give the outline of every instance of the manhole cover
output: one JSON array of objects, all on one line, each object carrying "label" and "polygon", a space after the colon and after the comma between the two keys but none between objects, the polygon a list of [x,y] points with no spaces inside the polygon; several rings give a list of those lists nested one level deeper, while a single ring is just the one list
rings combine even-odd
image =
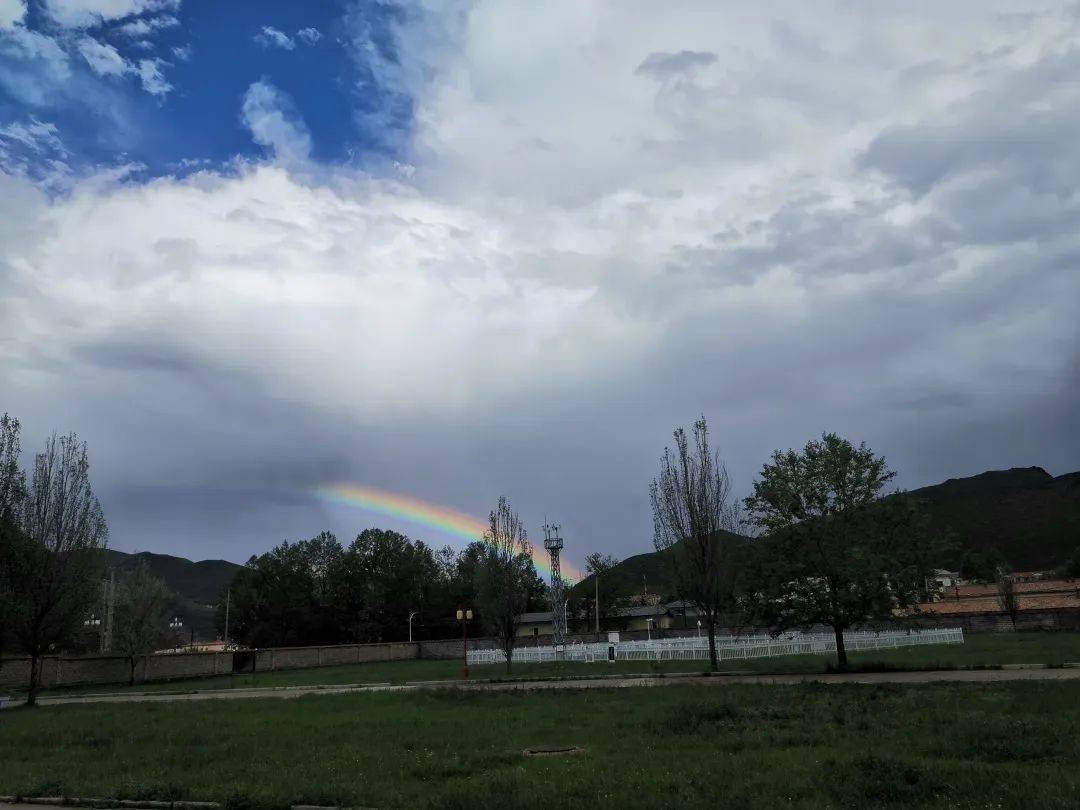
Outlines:
[{"label": "manhole cover", "polygon": [[548,745],[527,748],[522,752],[526,756],[558,756],[577,755],[583,753],[585,750],[577,746],[567,745]]}]

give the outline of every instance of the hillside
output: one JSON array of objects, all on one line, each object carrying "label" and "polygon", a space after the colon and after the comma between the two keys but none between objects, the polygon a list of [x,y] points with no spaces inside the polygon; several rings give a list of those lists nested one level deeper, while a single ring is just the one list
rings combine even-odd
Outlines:
[{"label": "hillside", "polygon": [[[1054,478],[1039,466],[987,472],[909,491],[929,513],[935,525],[949,531],[956,545],[954,553],[940,564],[956,569],[966,551],[1000,552],[1015,570],[1045,570],[1060,566],[1080,548],[1080,471]],[[666,567],[659,553],[651,552],[632,556],[622,561],[609,576],[616,577],[619,586],[640,594],[644,575],[650,592],[672,593]],[[581,597],[592,594],[593,583],[590,575],[575,586],[573,592]]]},{"label": "hillside", "polygon": [[132,570],[141,562],[145,562],[153,574],[162,579],[177,598],[174,610],[184,620],[189,632],[194,628],[197,639],[208,640],[217,636],[214,619],[216,605],[241,566],[224,560],[209,560],[194,562],[184,558],[147,552],[132,554],[109,549],[107,553],[107,565],[121,573]]},{"label": "hillside", "polygon": [[920,501],[936,523],[950,530],[959,547],[957,557],[950,565],[958,565],[964,551],[1000,551],[1015,570],[1037,570],[1053,568],[1065,562],[1080,546],[1080,472],[1054,477],[1041,468],[1032,467],[986,472],[972,477],[948,480],[940,484],[913,490],[909,494]]},{"label": "hillside", "polygon": [[[601,588],[624,594],[642,594],[646,589],[650,595],[658,594],[665,598],[675,598],[675,589],[671,577],[670,567],[665,559],[671,552],[657,552],[653,551],[632,556],[623,560],[601,580]],[[591,597],[593,593],[593,578],[590,574],[571,588],[572,593],[580,597]]]}]

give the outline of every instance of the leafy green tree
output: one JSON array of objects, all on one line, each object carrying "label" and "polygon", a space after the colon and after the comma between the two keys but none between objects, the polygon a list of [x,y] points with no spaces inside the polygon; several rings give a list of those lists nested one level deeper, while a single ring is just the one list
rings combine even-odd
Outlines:
[{"label": "leafy green tree", "polygon": [[[292,543],[286,541],[264,554],[250,558],[242,570],[237,573],[231,585],[230,635],[245,644],[256,647],[289,646],[335,641],[334,634],[328,630],[324,608],[328,594],[328,576],[342,550],[333,534],[325,532],[309,540]],[[224,628],[224,606],[218,610],[219,630]]]},{"label": "leafy green tree", "polygon": [[176,639],[168,627],[168,612],[174,597],[163,581],[152,574],[145,562],[141,562],[134,570],[126,574],[119,582],[116,595],[113,641],[114,650],[129,658],[129,685],[134,684],[137,663],[140,658],[144,659]]},{"label": "leafy green tree", "polygon": [[972,550],[965,552],[961,560],[960,573],[965,579],[984,584],[997,583],[1000,571],[1011,571],[1009,564],[1000,550],[995,548],[986,551]]},{"label": "leafy green tree", "polygon": [[831,432],[808,443],[802,451],[775,452],[745,502],[751,524],[766,535],[757,541],[753,577],[756,609],[761,618],[779,630],[824,624],[834,629],[839,667],[846,670],[848,664],[843,631],[860,623],[892,619],[897,611],[914,606],[925,589],[938,541],[909,499],[898,495],[882,499],[882,489],[894,476],[884,461],[863,444],[857,446]]},{"label": "leafy green tree", "polygon": [[51,436],[43,452],[36,455],[30,484],[15,510],[17,531],[8,535],[5,552],[9,591],[12,635],[31,660],[27,705],[35,705],[40,676],[40,659],[46,653],[67,643],[78,633],[98,596],[108,531],[103,512],[91,486],[86,446],[73,434],[61,437]]},{"label": "leafy green tree", "polygon": [[506,672],[511,672],[512,656],[519,617],[529,606],[530,592],[538,578],[531,559],[532,548],[525,527],[516,513],[512,511],[505,497],[500,497],[497,508],[489,514],[489,528],[484,537],[484,545],[478,571],[477,595],[481,618],[491,634],[498,639],[506,657]]},{"label": "leafy green tree", "polygon": [[1059,570],[1058,574],[1063,577],[1073,579],[1080,578],[1080,548],[1078,548]]},{"label": "leafy green tree", "polygon": [[409,613],[416,612],[416,624],[424,624],[430,604],[438,603],[437,592],[439,585],[440,568],[431,549],[421,541],[414,542],[399,532],[372,528],[360,533],[348,551],[348,555],[355,563],[355,575],[353,582],[361,589],[367,614],[371,641],[406,639]]},{"label": "leafy green tree", "polygon": [[746,540],[734,532],[739,527],[738,506],[731,494],[730,480],[723,462],[710,448],[706,422],[702,418],[693,426],[693,448],[683,428],[674,431],[675,449],[665,448],[658,477],[651,484],[650,491],[654,522],[654,547],[667,557],[679,595],[695,606],[707,626],[711,669],[717,672],[716,629],[721,616],[737,609],[744,568]]}]

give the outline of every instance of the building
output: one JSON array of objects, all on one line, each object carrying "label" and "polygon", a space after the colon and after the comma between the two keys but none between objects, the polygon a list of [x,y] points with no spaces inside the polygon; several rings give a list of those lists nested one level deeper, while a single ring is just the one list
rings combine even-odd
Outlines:
[{"label": "building", "polygon": [[931,582],[939,592],[962,584],[959,572],[942,569],[935,569],[931,578]]},{"label": "building", "polygon": [[549,637],[554,635],[554,620],[552,611],[542,611],[540,612],[529,612],[521,614],[518,618],[518,622],[516,638],[538,638],[542,636]]},{"label": "building", "polygon": [[[934,601],[920,604],[917,609],[918,614],[943,616],[1003,612],[998,596],[998,587],[994,584],[956,584],[939,594]],[[1040,579],[1014,582],[1020,611],[1080,610],[1080,579]]]},{"label": "building", "polygon": [[617,615],[627,631],[667,630],[675,626],[674,618],[667,605],[656,604],[652,605],[633,606],[621,609]]}]

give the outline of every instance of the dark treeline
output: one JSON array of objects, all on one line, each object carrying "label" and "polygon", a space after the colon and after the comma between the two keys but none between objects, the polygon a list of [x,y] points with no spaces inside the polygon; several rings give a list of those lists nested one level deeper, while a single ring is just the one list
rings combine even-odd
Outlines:
[{"label": "dark treeline", "polygon": [[[479,627],[484,625],[482,593],[486,544],[477,540],[458,553],[449,547],[435,549],[396,531],[373,528],[364,530],[346,547],[332,533],[324,532],[308,540],[282,543],[265,554],[251,557],[233,581],[228,601],[229,641],[255,647],[396,641],[408,639],[411,613],[413,639],[453,637],[462,631],[454,616],[458,608],[473,608]],[[547,589],[530,563],[524,569],[529,610],[547,610]],[[226,599],[222,600],[217,617],[219,632],[225,633]]]}]

